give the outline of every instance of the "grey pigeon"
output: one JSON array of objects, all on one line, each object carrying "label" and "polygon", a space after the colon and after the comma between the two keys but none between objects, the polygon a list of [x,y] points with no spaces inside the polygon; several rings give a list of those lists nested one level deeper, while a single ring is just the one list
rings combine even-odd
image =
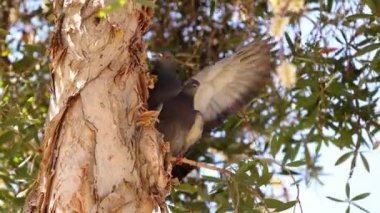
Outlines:
[{"label": "grey pigeon", "polygon": [[199,85],[198,81],[192,79],[187,81],[180,92],[172,98],[163,102],[162,105],[162,109],[159,115],[159,121],[157,125],[157,129],[164,135],[164,139],[170,142],[171,146],[171,153],[174,155],[183,156],[190,146],[197,142],[201,138],[203,129],[203,119],[201,115],[198,111],[194,110],[194,96],[197,89]]},{"label": "grey pigeon", "polygon": [[176,156],[185,154],[188,149],[200,139],[204,126],[212,127],[226,116],[239,110],[257,95],[270,79],[273,68],[273,64],[271,58],[271,51],[272,45],[265,41],[260,41],[249,44],[238,50],[234,55],[225,58],[210,66],[206,67],[192,77],[182,86],[175,73],[175,66],[172,58],[168,57],[158,61],[156,65],[158,66],[155,70],[158,80],[150,95],[149,104],[150,109],[155,109],[158,105],[162,104],[162,109],[158,118],[157,128],[164,136],[164,140],[170,142],[172,155]]}]

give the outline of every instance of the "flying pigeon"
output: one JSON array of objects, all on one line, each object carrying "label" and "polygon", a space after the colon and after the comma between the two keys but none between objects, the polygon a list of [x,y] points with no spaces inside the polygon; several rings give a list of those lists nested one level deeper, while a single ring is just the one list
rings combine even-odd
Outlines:
[{"label": "flying pigeon", "polygon": [[156,75],[158,79],[154,88],[151,92],[148,102],[150,110],[161,109],[156,128],[164,135],[164,140],[170,142],[171,152],[172,156],[183,156],[191,146],[200,139],[204,128],[214,127],[221,120],[230,114],[238,111],[256,96],[271,78],[271,73],[273,69],[271,53],[272,45],[265,41],[257,41],[239,49],[234,55],[225,58],[210,66],[206,67],[196,74],[183,84],[176,75],[176,67],[174,57],[167,54],[156,62],[155,67],[152,73]]}]

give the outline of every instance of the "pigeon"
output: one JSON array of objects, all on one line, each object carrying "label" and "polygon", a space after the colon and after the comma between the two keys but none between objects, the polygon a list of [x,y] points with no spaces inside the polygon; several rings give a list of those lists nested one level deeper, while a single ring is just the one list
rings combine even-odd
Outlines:
[{"label": "pigeon", "polygon": [[271,55],[272,44],[266,40],[261,40],[249,44],[237,50],[236,53],[217,62],[213,65],[204,68],[188,80],[183,85],[176,73],[176,64],[173,56],[166,54],[156,61],[155,67],[151,73],[157,75],[157,81],[154,88],[150,93],[148,104],[150,110],[161,109],[156,127],[163,135],[164,140],[170,142],[170,151],[173,156],[183,156],[189,149],[194,144],[201,139],[204,128],[211,129],[221,122],[229,115],[235,113],[250,102],[265,86],[271,80],[271,73],[274,68]]},{"label": "pigeon", "polygon": [[183,156],[190,146],[197,142],[201,138],[203,130],[203,118],[199,111],[194,109],[194,96],[200,83],[193,79],[191,79],[186,82],[180,92],[172,98],[163,102],[158,119],[159,121],[156,127],[164,136],[165,140],[170,142],[170,148],[172,155]]}]

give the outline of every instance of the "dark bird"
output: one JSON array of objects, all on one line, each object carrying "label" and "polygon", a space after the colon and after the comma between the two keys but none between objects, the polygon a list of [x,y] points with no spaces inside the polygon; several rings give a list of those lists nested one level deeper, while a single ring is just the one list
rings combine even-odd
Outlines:
[{"label": "dark bird", "polygon": [[192,77],[183,85],[176,75],[176,67],[174,57],[167,54],[156,62],[153,74],[157,75],[158,80],[153,90],[151,91],[149,101],[149,108],[152,110],[162,107],[158,120],[157,128],[164,136],[164,140],[170,142],[172,155],[176,156],[185,154],[189,148],[201,138],[202,134],[203,128],[211,129],[227,116],[238,111],[255,97],[271,78],[271,73],[273,69],[271,53],[272,45],[265,41],[260,41],[249,44],[238,50],[234,55],[225,58],[210,66],[206,67]]},{"label": "dark bird", "polygon": [[164,136],[165,141],[170,141],[171,154],[179,156],[183,156],[190,146],[197,142],[201,138],[203,130],[203,117],[200,112],[194,109],[194,97],[199,85],[198,81],[191,79],[186,82],[182,89],[177,95],[170,99],[163,102],[161,111],[159,115],[159,121],[156,127]]},{"label": "dark bird", "polygon": [[182,89],[182,81],[178,77],[176,73],[177,65],[174,56],[170,53],[167,52],[161,55],[158,60],[155,60],[153,70],[150,72],[158,77],[158,81],[155,84],[154,89],[150,91],[150,95],[148,100],[148,104],[150,109],[157,109],[158,106],[164,102],[176,96]]}]

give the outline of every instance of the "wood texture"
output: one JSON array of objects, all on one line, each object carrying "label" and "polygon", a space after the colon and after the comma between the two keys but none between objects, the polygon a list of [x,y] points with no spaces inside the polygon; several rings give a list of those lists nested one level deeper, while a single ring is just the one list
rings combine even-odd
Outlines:
[{"label": "wood texture", "polygon": [[153,14],[153,9],[129,1],[123,6],[108,12],[106,18],[99,18],[97,14],[109,1],[75,1],[63,0],[54,2],[54,8],[58,18],[55,32],[52,38],[51,48],[52,64],[52,91],[43,144],[43,158],[39,175],[34,192],[29,196],[24,212],[150,212],[158,206],[165,210],[165,198],[170,189],[170,163],[167,159],[168,146],[154,128],[151,116],[155,114],[147,111],[145,106],[148,95],[147,84],[149,77],[146,73],[145,46],[142,37]]}]

